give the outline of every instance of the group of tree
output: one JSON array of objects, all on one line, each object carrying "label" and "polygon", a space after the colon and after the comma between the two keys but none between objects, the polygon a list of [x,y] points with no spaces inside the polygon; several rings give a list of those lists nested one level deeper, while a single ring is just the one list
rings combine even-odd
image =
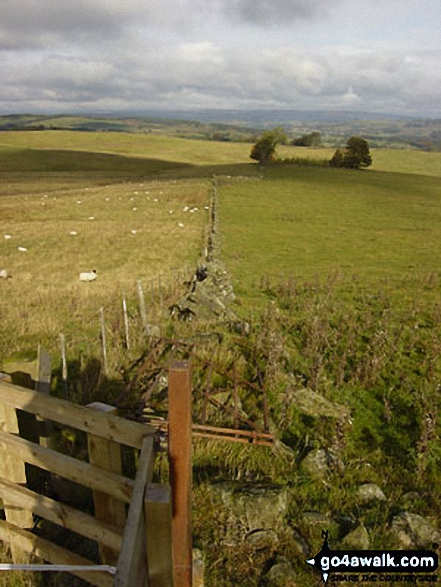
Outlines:
[{"label": "group of tree", "polygon": [[372,158],[369,151],[369,147],[367,141],[360,137],[353,136],[348,141],[345,149],[337,149],[334,154],[329,163],[333,167],[342,167],[356,169],[363,167],[369,167],[372,163]]},{"label": "group of tree", "polygon": [[277,128],[270,130],[264,131],[260,136],[251,151],[250,158],[259,162],[259,165],[265,166],[274,161],[275,161],[276,148],[279,143],[286,144],[287,138],[283,128]]},{"label": "group of tree", "polygon": [[[353,136],[348,141],[344,149],[337,149],[329,162],[329,166],[357,169],[370,166],[372,163],[372,159],[367,141],[361,137]],[[257,140],[251,151],[250,158],[259,162],[260,165],[265,166],[276,161],[276,148],[278,144],[285,144],[287,140],[286,135],[282,128],[271,129],[264,131]]]},{"label": "group of tree", "polygon": [[321,134],[317,131],[310,132],[312,133],[305,134],[298,138],[292,140],[290,144],[294,146],[309,147],[316,147],[320,146],[321,142]]}]

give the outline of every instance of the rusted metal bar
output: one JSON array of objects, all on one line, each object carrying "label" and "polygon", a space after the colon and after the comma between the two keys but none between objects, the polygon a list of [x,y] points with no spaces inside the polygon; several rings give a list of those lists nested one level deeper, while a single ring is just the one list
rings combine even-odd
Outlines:
[{"label": "rusted metal bar", "polygon": [[274,442],[271,442],[267,440],[261,440],[257,437],[250,437],[246,438],[240,437],[236,434],[235,436],[222,435],[218,435],[211,433],[201,433],[193,432],[193,436],[198,437],[207,438],[205,439],[223,440],[231,442],[236,442],[240,443],[258,445],[271,447],[274,446]]},{"label": "rusted metal bar", "polygon": [[191,411],[191,378],[189,362],[174,362],[169,369],[169,407],[168,444],[172,493],[172,532],[174,576],[174,587],[192,587],[192,540],[191,507],[192,470],[191,459],[192,420]]},{"label": "rusted metal bar", "polygon": [[234,397],[234,427],[236,430],[239,426],[238,415],[238,390],[237,373],[236,364],[234,364],[233,368],[234,390],[233,399]]},{"label": "rusted metal bar", "polygon": [[[271,447],[275,443],[275,438],[273,434],[266,432],[260,432],[236,429],[225,428],[193,424],[192,427],[192,432],[193,436],[202,436],[208,438],[220,438],[230,440],[234,440],[234,437],[243,438],[247,442],[268,442]],[[168,429],[168,422],[164,420],[155,420],[153,419],[148,421],[150,425],[156,427],[160,430],[167,431]]]},{"label": "rusted metal bar", "polygon": [[202,416],[201,418],[202,424],[205,424],[207,419],[207,412],[210,392],[211,380],[213,368],[213,358],[214,352],[212,355],[208,370],[207,378],[206,391],[203,399]]}]

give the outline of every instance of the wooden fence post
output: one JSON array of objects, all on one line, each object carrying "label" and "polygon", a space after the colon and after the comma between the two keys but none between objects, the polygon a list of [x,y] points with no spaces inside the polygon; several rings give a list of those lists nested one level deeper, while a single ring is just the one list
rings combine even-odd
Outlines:
[{"label": "wooden fence post", "polygon": [[[87,436],[89,460],[90,464],[99,466],[104,469],[122,475],[121,444],[89,433]],[[94,490],[93,493],[95,517],[99,520],[109,523],[119,528],[124,528],[126,520],[125,504],[98,490]],[[102,564],[108,564],[113,565],[117,563],[119,553],[105,546],[99,544],[101,560]],[[116,414],[116,408],[99,402],[94,402],[86,406],[101,413]]]},{"label": "wooden fence post", "polygon": [[191,374],[188,362],[174,362],[169,369],[169,389],[168,438],[171,484],[172,488],[172,531],[174,578],[174,587],[192,587],[192,536],[191,513],[192,470],[191,455],[192,424],[191,405]]},{"label": "wooden fence post", "polygon": [[104,309],[102,306],[100,309],[100,319],[101,337],[103,357],[103,369],[104,375],[108,375],[107,354],[106,336],[105,327]]},{"label": "wooden fence post", "polygon": [[140,312],[143,330],[144,333],[145,331],[147,326],[147,322],[146,311],[144,293],[143,294],[142,284],[141,280],[137,280],[137,288],[139,300]]},{"label": "wooden fence post", "polygon": [[65,399],[68,399],[68,395],[67,372],[66,350],[65,335],[62,333],[60,333],[60,342],[62,361],[62,377],[64,396]]},{"label": "wooden fence post", "polygon": [[126,349],[130,350],[129,329],[128,319],[127,306],[125,295],[124,291],[122,294],[122,301],[124,320],[125,331]]}]

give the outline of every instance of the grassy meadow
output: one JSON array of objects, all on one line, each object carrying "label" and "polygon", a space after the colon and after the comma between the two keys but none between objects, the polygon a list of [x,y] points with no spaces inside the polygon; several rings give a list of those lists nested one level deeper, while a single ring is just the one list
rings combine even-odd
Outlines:
[{"label": "grassy meadow", "polygon": [[[103,184],[103,174],[83,173],[78,169],[71,172],[4,173],[0,186],[0,250],[1,266],[11,272],[12,278],[0,281],[2,327],[0,337],[0,354],[3,358],[13,352],[35,348],[40,341],[58,358],[59,352],[58,337],[61,332],[65,334],[69,354],[76,356],[82,350],[99,356],[99,307],[104,306],[108,319],[108,327],[118,343],[122,326],[121,295],[125,291],[134,324],[139,324],[136,279],[142,281],[147,301],[148,318],[154,322],[159,305],[158,278],[162,274],[162,296],[178,278],[185,265],[194,265],[202,249],[208,213],[204,208],[208,203],[210,185],[206,180],[165,181],[157,182],[150,179],[131,181],[113,177],[113,183]],[[98,278],[94,283],[80,283],[78,273],[97,270]],[[73,169],[79,164],[75,153],[71,153],[70,159]],[[192,213],[184,207],[199,209]]]},{"label": "grassy meadow", "polygon": [[350,275],[355,275],[367,285],[385,278],[394,279],[439,273],[438,259],[441,253],[441,234],[440,179],[412,174],[381,173],[308,167],[285,167],[266,170],[264,179],[246,183],[232,179],[222,179],[220,193],[220,217],[223,241],[223,255],[240,291],[252,293],[263,274],[290,274],[297,279],[308,279],[316,275],[323,276],[337,270]]}]

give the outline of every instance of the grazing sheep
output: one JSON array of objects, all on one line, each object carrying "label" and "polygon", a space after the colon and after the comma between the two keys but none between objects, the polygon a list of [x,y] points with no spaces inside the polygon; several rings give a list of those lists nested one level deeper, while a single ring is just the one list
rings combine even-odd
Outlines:
[{"label": "grazing sheep", "polygon": [[4,270],[0,270],[0,279],[10,279],[11,277],[11,276],[7,270],[3,269]]},{"label": "grazing sheep", "polygon": [[79,277],[80,281],[86,282],[90,282],[96,280],[97,276],[97,274],[96,270],[91,271],[93,272],[86,272],[80,273]]},{"label": "grazing sheep", "polygon": [[12,239],[12,235],[8,234],[5,234],[4,237],[6,240]]},{"label": "grazing sheep", "polygon": [[78,232],[76,231],[71,231],[70,230],[69,235],[74,236],[78,235]]},{"label": "grazing sheep", "polygon": [[27,250],[27,248],[19,246],[18,249],[18,250],[22,252],[26,252]]}]

